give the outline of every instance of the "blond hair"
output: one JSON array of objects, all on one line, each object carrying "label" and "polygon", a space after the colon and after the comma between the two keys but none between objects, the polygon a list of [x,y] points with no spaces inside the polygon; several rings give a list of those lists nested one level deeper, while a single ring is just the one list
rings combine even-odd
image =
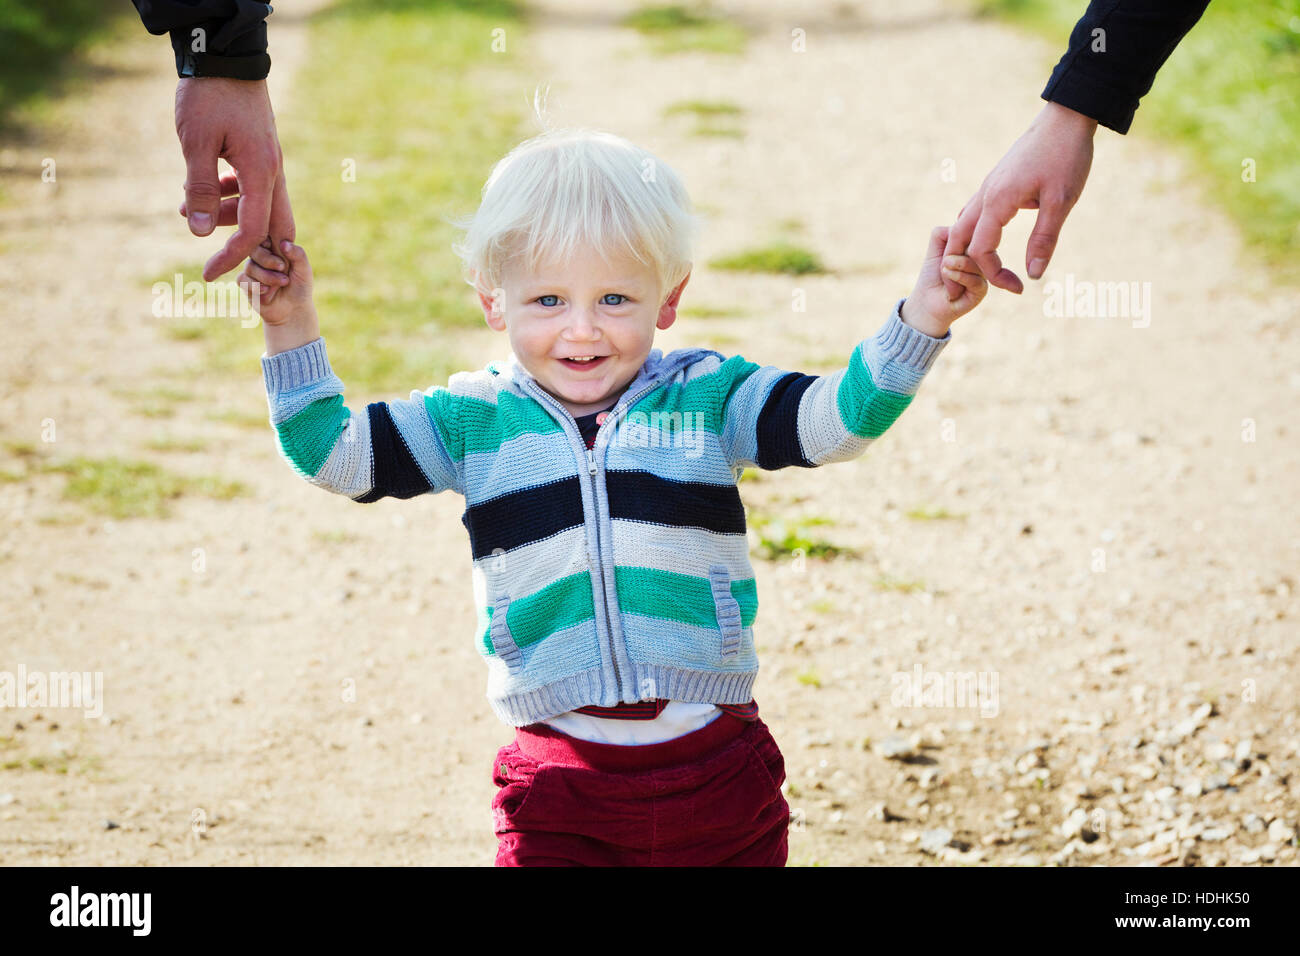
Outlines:
[{"label": "blond hair", "polygon": [[608,264],[611,254],[627,254],[649,267],[658,278],[660,301],[690,272],[693,242],[702,224],[677,173],[650,152],[613,133],[597,129],[574,127],[550,129],[517,145],[496,164],[484,186],[480,206],[470,218],[451,221],[467,234],[451,247],[463,261],[465,281],[489,297],[502,286],[504,266],[519,258],[530,272],[546,262],[563,261],[579,244],[593,247]]}]

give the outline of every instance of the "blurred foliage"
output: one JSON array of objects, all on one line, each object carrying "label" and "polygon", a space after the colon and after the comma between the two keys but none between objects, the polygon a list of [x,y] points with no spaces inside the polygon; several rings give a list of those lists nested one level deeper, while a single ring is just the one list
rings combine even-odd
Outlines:
[{"label": "blurred foliage", "polygon": [[[1300,0],[1214,0],[1161,68],[1150,92],[1141,100],[1129,135],[1151,132],[1173,138],[1187,146],[1199,171],[1205,175],[1212,194],[1234,217],[1251,249],[1271,266],[1277,278],[1300,283]],[[979,10],[1040,31],[1065,48],[1065,40],[1086,6],[1078,0],[981,0]],[[1245,178],[1249,161],[1253,161],[1253,182]]]},{"label": "blurred foliage", "polygon": [[99,35],[110,21],[119,17],[136,16],[134,9],[124,0],[0,0],[0,127],[8,121],[13,109],[36,94],[51,89],[68,73],[76,52]]},{"label": "blurred foliage", "polygon": [[765,246],[742,251],[729,256],[715,258],[708,263],[711,267],[724,270],[751,272],[780,273],[797,275],[826,273],[826,269],[814,252],[785,241],[777,241]]},{"label": "blurred foliage", "polygon": [[623,25],[632,28],[653,39],[655,52],[662,55],[686,52],[708,52],[730,54],[740,54],[745,51],[748,35],[744,28],[712,9],[706,2],[688,7],[681,4],[643,7],[629,14],[621,21]]}]

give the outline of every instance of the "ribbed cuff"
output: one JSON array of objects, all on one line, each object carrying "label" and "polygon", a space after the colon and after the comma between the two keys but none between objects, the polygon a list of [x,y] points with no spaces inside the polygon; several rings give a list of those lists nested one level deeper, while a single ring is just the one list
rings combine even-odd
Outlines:
[{"label": "ribbed cuff", "polygon": [[899,299],[884,325],[873,338],[878,353],[883,361],[906,365],[921,372],[927,372],[939,354],[953,338],[949,329],[941,339],[930,336],[904,323],[901,316],[901,307],[905,299]]},{"label": "ribbed cuff", "polygon": [[318,337],[310,343],[270,356],[263,352],[261,359],[265,387],[269,395],[276,395],[330,377],[334,373],[329,363],[323,337]]}]

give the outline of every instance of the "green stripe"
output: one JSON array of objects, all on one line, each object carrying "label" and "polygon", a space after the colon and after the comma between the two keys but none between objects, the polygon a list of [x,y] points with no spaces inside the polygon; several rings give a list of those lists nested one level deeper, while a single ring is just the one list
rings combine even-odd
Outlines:
[{"label": "green stripe", "polygon": [[861,349],[855,348],[846,373],[842,378],[837,394],[837,408],[845,428],[860,438],[877,438],[886,431],[909,405],[914,397],[877,387],[861,354]]},{"label": "green stripe", "polygon": [[[710,582],[707,578],[649,568],[616,566],[616,588],[621,611],[708,628],[718,628],[717,613]],[[739,604],[742,627],[750,627],[756,618],[758,604],[755,578],[730,581],[730,592]]]},{"label": "green stripe", "polygon": [[308,477],[315,477],[331,453],[351,413],[344,405],[342,395],[337,395],[315,401],[289,419],[276,426],[280,450],[297,472]]},{"label": "green stripe", "polygon": [[695,378],[685,384],[677,383],[654,390],[636,403],[628,410],[628,414],[639,412],[647,416],[647,424],[654,424],[657,420],[653,417],[656,412],[662,416],[677,414],[676,427],[681,428],[681,412],[692,412],[691,422],[701,430],[708,430],[720,436],[722,429],[722,422],[718,420],[717,386],[719,373],[715,371]]},{"label": "green stripe", "polygon": [[[531,595],[512,600],[507,607],[507,624],[513,641],[520,649],[535,644],[554,632],[594,618],[593,585],[590,573],[584,571],[563,577]],[[490,639],[491,621],[496,607],[487,607],[486,612],[486,625],[480,635],[480,642],[488,655],[493,655],[495,650]]]},{"label": "green stripe", "polygon": [[454,453],[454,461],[462,460],[465,455],[477,453],[498,453],[502,444],[528,433],[547,434],[563,431],[562,426],[550,416],[542,406],[529,397],[521,397],[503,389],[498,394],[495,404],[475,398],[451,395],[448,401],[430,413],[441,430],[443,417],[455,422],[463,439],[463,443],[448,443],[447,448]]}]

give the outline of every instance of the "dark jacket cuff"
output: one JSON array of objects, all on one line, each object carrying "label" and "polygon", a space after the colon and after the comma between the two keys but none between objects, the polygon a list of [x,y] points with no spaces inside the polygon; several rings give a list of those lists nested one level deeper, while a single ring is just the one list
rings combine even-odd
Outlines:
[{"label": "dark jacket cuff", "polygon": [[1101,125],[1121,134],[1127,133],[1134,118],[1138,105],[1138,100],[1110,87],[1099,84],[1075,71],[1064,75],[1051,77],[1040,98],[1068,108],[1094,119]]}]

